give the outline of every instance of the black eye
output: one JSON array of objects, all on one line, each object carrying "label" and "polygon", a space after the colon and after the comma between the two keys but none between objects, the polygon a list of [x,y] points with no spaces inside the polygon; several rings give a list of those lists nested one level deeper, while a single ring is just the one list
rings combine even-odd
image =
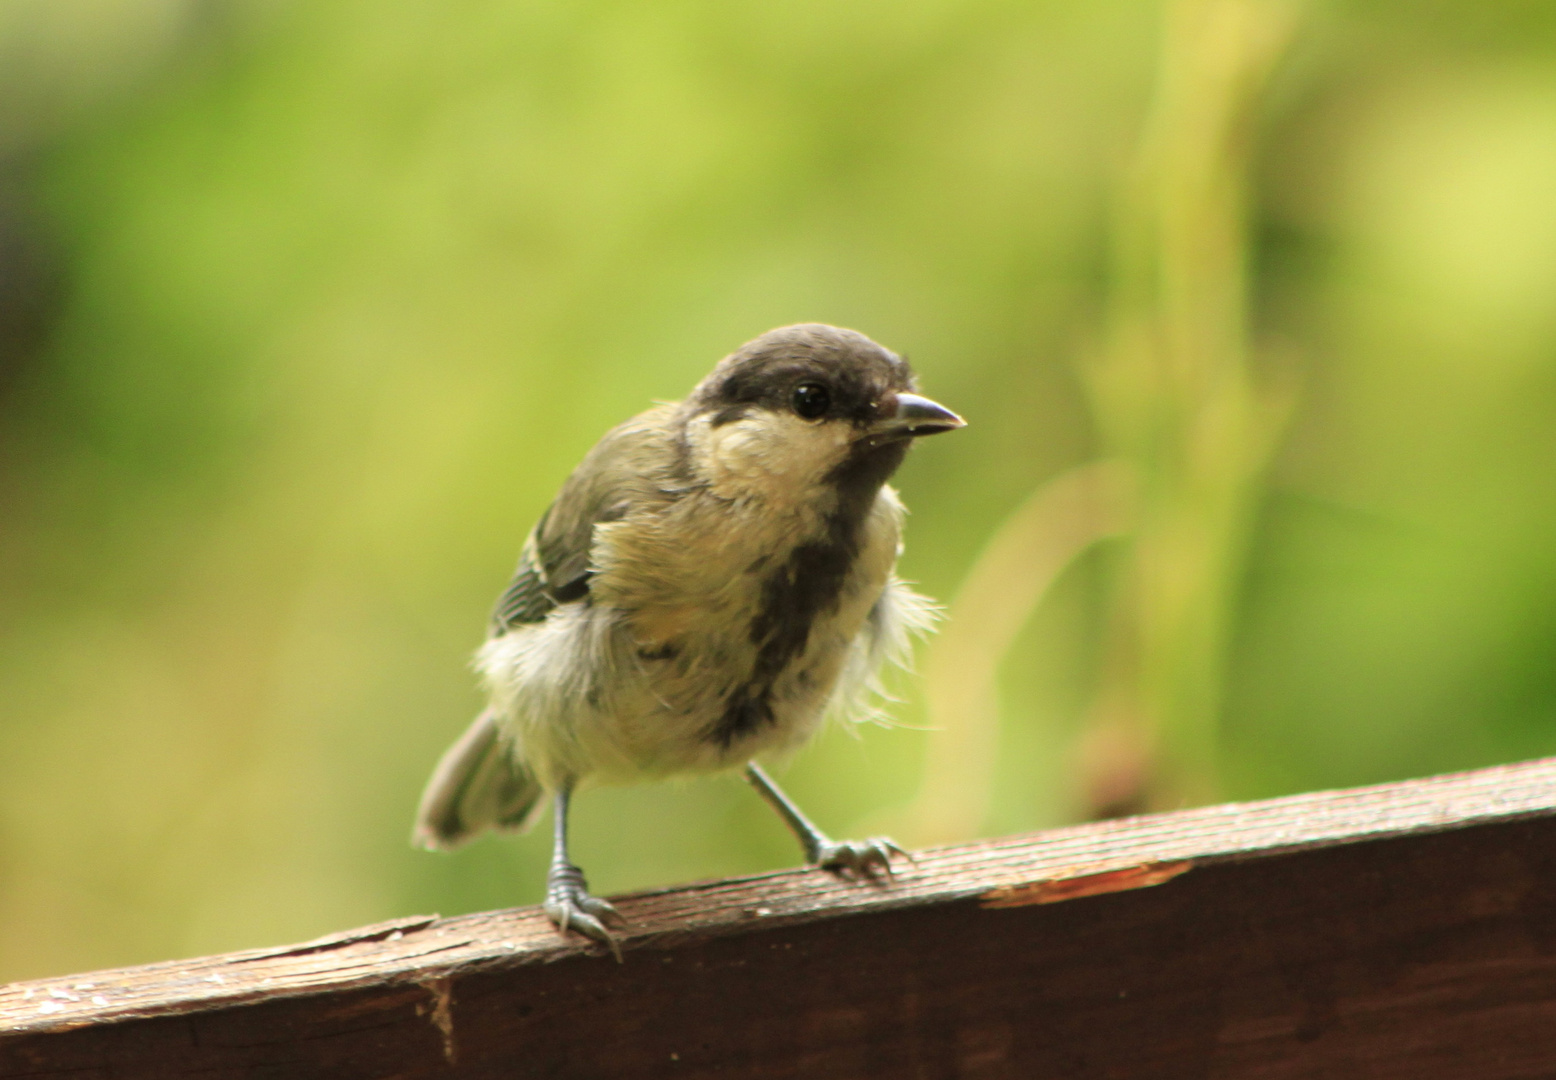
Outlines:
[{"label": "black eye", "polygon": [[807,419],[815,419],[824,415],[831,406],[831,393],[825,386],[815,383],[803,383],[796,387],[793,392],[791,403],[794,412],[801,417]]}]

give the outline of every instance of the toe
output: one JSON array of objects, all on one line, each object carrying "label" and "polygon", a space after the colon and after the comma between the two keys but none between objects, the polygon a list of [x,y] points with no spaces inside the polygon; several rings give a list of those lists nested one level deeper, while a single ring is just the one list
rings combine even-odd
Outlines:
[{"label": "toe", "polygon": [[598,940],[605,940],[610,936],[608,930],[598,919],[575,906],[570,913],[570,927],[578,934]]},{"label": "toe", "polygon": [[593,915],[576,908],[572,914],[571,923],[574,930],[583,935],[609,946],[619,963],[621,960],[621,953],[615,937],[603,923]]},{"label": "toe", "polygon": [[875,878],[880,871],[888,878],[895,876],[891,860],[892,853],[898,854],[912,862],[911,856],[890,839],[878,837],[869,840],[834,843],[822,852],[818,862],[821,867],[847,876]]},{"label": "toe", "polygon": [[603,922],[608,922],[618,926],[626,925],[626,920],[614,905],[605,900],[588,895],[578,898],[578,906],[583,913]]},{"label": "toe", "polygon": [[610,918],[626,922],[609,902],[584,895],[578,897],[568,896],[549,899],[542,909],[564,935],[569,930],[604,944],[609,948],[619,963],[623,960],[618,941],[603,920]]},{"label": "toe", "polygon": [[872,861],[882,867],[889,876],[893,875],[892,856],[899,855],[911,864],[915,862],[911,854],[906,851],[888,837],[876,837],[870,841]]},{"label": "toe", "polygon": [[883,872],[888,877],[892,876],[889,851],[876,840],[869,840],[859,849],[855,870],[866,877],[874,877],[878,871]]},{"label": "toe", "polygon": [[543,906],[544,912],[562,934],[566,934],[575,920],[576,909],[566,899],[548,899]]}]

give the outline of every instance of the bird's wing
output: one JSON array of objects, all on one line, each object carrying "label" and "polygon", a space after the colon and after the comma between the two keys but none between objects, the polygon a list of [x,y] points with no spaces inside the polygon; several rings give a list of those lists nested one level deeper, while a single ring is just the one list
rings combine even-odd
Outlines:
[{"label": "bird's wing", "polygon": [[[525,625],[541,622],[558,606],[588,598],[595,525],[677,498],[680,453],[668,406],[662,406],[612,430],[586,457],[526,539],[515,576],[499,600],[492,618],[491,636],[499,637]],[[498,713],[488,708],[444,755],[424,791],[413,838],[422,848],[445,849],[457,846],[486,828],[523,829],[542,808],[544,789],[503,734]]]},{"label": "bird's wing", "polygon": [[637,510],[673,501],[685,486],[679,475],[681,453],[669,417],[669,406],[658,407],[610,431],[587,455],[526,539],[516,574],[498,602],[492,618],[492,632],[495,637],[523,625],[542,621],[558,605],[583,600],[588,596],[595,525],[620,519]]},{"label": "bird's wing", "polygon": [[499,599],[492,616],[492,630],[495,636],[518,626],[542,621],[559,603],[547,590],[546,581],[537,550],[538,524],[526,540],[515,575]]}]

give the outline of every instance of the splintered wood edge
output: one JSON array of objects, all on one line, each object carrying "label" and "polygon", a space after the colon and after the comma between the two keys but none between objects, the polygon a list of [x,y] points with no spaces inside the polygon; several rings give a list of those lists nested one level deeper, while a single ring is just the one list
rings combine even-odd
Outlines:
[{"label": "splintered wood edge", "polygon": [[[808,868],[612,897],[628,924],[619,936],[629,966],[637,949],[670,949],[690,941],[834,917],[967,900],[991,910],[1080,900],[1120,890],[1157,887],[1207,864],[1258,859],[1303,849],[1340,845],[1556,814],[1556,758],[1410,781],[1123,819],[920,851],[889,880],[850,881]],[[537,906],[452,917],[414,916],[339,933],[306,943],[0,986],[0,1034],[65,1030],[94,1024],[219,1009],[278,998],[388,985],[436,997],[449,978],[473,970],[541,963],[585,954],[613,963],[605,948],[557,933]]]}]

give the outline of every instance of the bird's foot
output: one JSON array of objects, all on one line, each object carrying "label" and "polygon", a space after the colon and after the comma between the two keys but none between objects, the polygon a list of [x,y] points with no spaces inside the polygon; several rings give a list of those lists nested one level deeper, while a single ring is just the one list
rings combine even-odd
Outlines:
[{"label": "bird's foot", "polygon": [[880,870],[889,878],[893,876],[891,855],[900,855],[910,863],[914,862],[913,856],[889,838],[876,837],[865,840],[853,841],[837,841],[821,838],[810,860],[820,867],[849,877],[873,879]]},{"label": "bird's foot", "polygon": [[610,902],[589,895],[582,870],[568,863],[553,866],[548,875],[548,888],[543,911],[564,935],[569,929],[607,945],[620,963],[622,959],[619,943],[606,924],[607,920],[621,926],[626,921]]}]

